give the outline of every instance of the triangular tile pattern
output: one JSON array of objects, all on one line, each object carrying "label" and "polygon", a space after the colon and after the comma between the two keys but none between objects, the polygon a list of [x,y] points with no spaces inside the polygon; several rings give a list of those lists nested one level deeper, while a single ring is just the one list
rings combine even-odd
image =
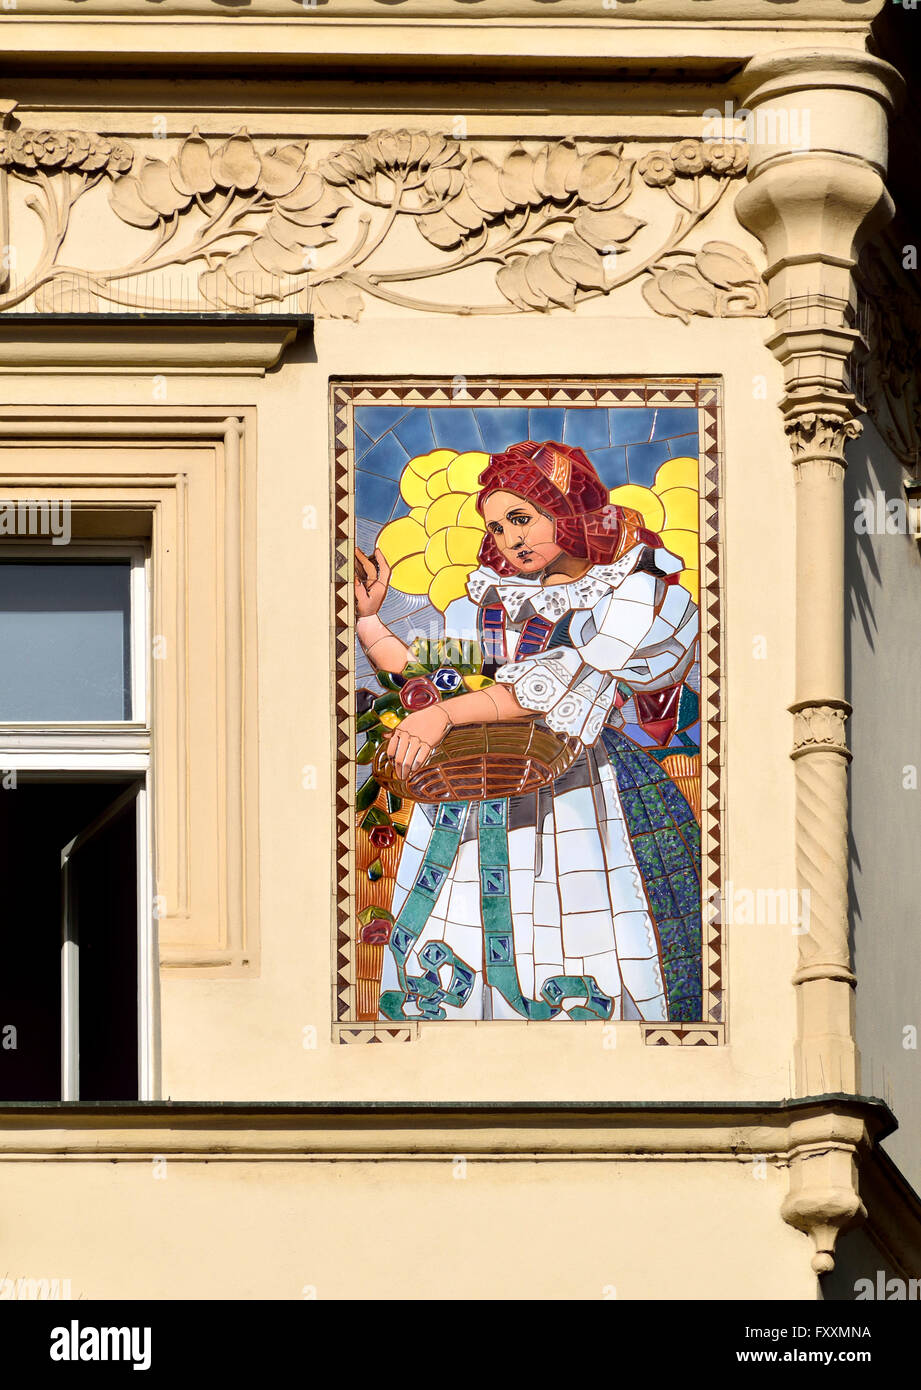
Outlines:
[{"label": "triangular tile pattern", "polygon": [[685,1047],[706,1046],[718,1046],[723,1041],[722,1029],[711,1025],[698,1025],[689,1024],[664,1027],[652,1026],[645,1026],[643,1030],[644,1041],[647,1046],[681,1046]]},{"label": "triangular tile pattern", "polygon": [[[702,656],[708,685],[718,698],[721,692],[721,614],[719,560],[719,507],[721,460],[719,437],[719,393],[715,387],[705,387],[700,390],[702,499],[701,578],[706,601],[702,610]],[[703,829],[707,855],[703,888],[706,901],[719,890],[721,878],[720,772],[721,768],[722,710],[715,699],[717,717],[706,740],[702,770],[705,813]],[[704,1010],[707,1017],[715,1021],[722,1019],[723,963],[722,924],[716,920],[704,926],[708,936],[703,944]]]},{"label": "triangular tile pattern", "polygon": [[386,1027],[368,1026],[363,1028],[357,1027],[340,1027],[336,1030],[338,1042],[343,1045],[354,1044],[368,1044],[399,1041],[404,1042],[411,1041],[413,1036],[412,1028],[406,1027]]},{"label": "triangular tile pattern", "polygon": [[596,393],[589,387],[576,386],[552,387],[548,394],[548,404],[564,406],[571,405],[594,405]]},{"label": "triangular tile pattern", "polygon": [[[349,611],[347,579],[348,545],[337,544],[336,548],[335,655],[335,705],[338,713],[336,747],[335,812],[336,855],[338,880],[337,889],[335,1014],[338,1019],[347,1018],[354,1010],[354,949],[352,937],[353,900],[349,884],[351,814],[349,792],[350,701],[348,655]],[[349,494],[350,434],[349,391],[334,387],[333,398],[334,471],[334,511],[338,535],[348,525],[350,506]]]},{"label": "triangular tile pattern", "polygon": [[[646,389],[646,404],[695,404],[699,407],[701,479],[701,628],[702,694],[713,715],[702,749],[702,837],[704,853],[702,868],[702,895],[706,904],[719,889],[721,878],[721,758],[722,754],[721,657],[722,644],[719,558],[719,502],[721,483],[720,418],[720,394],[717,386],[688,384],[681,387],[666,384]],[[648,1045],[710,1046],[725,1041],[723,1018],[723,959],[722,924],[704,913],[702,946],[703,1012],[708,1025],[662,1026],[643,1030]]]}]

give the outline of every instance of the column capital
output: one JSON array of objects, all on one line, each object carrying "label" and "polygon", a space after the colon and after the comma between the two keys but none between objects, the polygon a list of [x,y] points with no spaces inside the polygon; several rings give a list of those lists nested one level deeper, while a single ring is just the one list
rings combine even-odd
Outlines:
[{"label": "column capital", "polygon": [[845,449],[848,440],[858,437],[862,431],[862,425],[854,416],[858,408],[855,397],[845,394],[835,397],[829,391],[822,394],[794,393],[785,397],[781,404],[785,417],[784,429],[790,446],[793,461],[799,477],[811,466],[820,466],[838,477],[837,470],[842,474],[846,464]]},{"label": "column capital", "polygon": [[851,705],[843,700],[831,700],[821,701],[811,700],[797,702],[789,707],[794,716],[794,747],[791,756],[795,759],[814,752],[839,754],[847,763],[852,758],[846,742],[845,725],[851,711]]},{"label": "column capital", "polygon": [[888,151],[888,119],[901,94],[902,79],[893,67],[869,54],[854,50],[807,50],[772,53],[755,59],[743,70],[740,85],[750,149],[749,180],[734,204],[741,223],[761,240],[766,252],[769,307],[777,328],[767,343],[785,370],[786,395],[782,404],[796,458],[805,420],[853,419],[861,408],[851,393],[851,359],[863,341],[856,325],[856,292],[852,275],[863,243],[892,218],[894,207],[885,185]]}]

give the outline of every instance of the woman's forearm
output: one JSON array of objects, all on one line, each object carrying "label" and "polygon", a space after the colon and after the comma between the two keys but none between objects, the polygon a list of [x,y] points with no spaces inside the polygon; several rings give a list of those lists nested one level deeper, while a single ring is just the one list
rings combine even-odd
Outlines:
[{"label": "woman's forearm", "polygon": [[408,647],[383,623],[377,614],[359,618],[356,627],[357,638],[374,669],[397,674],[401,673],[411,657]]},{"label": "woman's forearm", "polygon": [[497,683],[485,689],[454,697],[440,706],[451,724],[457,725],[538,718],[539,712],[526,709],[520,705],[511,687]]}]

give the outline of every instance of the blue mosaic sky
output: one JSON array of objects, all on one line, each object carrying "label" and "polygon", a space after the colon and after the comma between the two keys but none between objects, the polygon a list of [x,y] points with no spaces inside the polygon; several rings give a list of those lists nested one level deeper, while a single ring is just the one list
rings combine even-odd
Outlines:
[{"label": "blue mosaic sky", "polygon": [[399,494],[399,478],[409,459],[438,447],[496,453],[524,440],[554,440],[583,447],[608,489],[629,482],[649,487],[659,466],[671,457],[698,455],[698,413],[696,407],[555,407],[530,409],[519,407],[447,407],[430,409],[419,407],[361,406],[355,408],[356,486],[356,513],[359,518],[381,525],[410,511]]}]

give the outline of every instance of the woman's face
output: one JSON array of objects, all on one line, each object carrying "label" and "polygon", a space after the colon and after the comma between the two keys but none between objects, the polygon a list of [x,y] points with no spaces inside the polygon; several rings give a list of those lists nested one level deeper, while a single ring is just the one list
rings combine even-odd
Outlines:
[{"label": "woman's face", "polygon": [[534,504],[510,492],[496,491],[488,496],[483,505],[484,521],[503,559],[522,574],[537,574],[563,553],[555,538],[556,526],[554,520],[537,509]]}]

